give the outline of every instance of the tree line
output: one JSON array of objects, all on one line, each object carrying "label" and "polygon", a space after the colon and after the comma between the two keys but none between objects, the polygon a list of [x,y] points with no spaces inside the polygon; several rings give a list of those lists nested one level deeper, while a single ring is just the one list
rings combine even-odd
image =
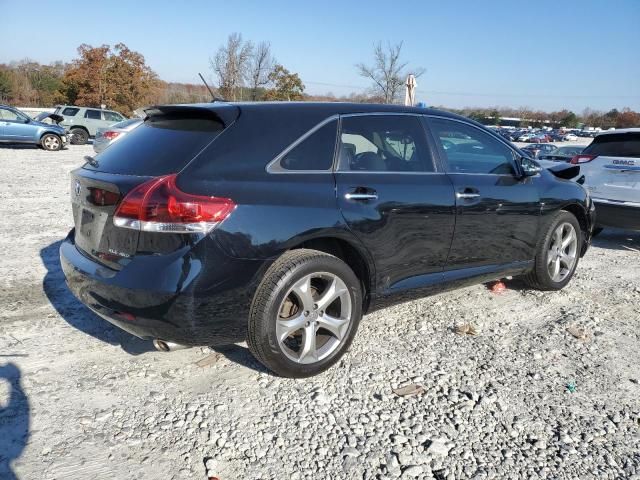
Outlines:
[{"label": "tree line", "polygon": [[[123,42],[113,46],[103,45],[98,47],[82,44],[77,49],[78,56],[69,63],[59,61],[46,65],[27,59],[0,65],[0,102],[18,106],[34,106],[49,107],[59,104],[72,104],[95,107],[105,106],[131,116],[134,110],[151,104],[207,102],[212,99],[205,85],[162,81],[147,64],[143,55],[130,49]],[[215,79],[214,94],[223,99],[233,101],[251,100],[256,101],[274,100],[287,101],[345,101],[361,103],[400,103],[404,97],[404,84],[408,73],[419,77],[425,72],[424,68],[411,66],[402,57],[402,43],[384,45],[380,42],[374,45],[372,64],[360,63],[354,66],[358,74],[370,83],[369,89],[343,96],[307,94],[301,77],[278,62],[268,41],[253,42],[244,39],[240,33],[232,33],[210,58],[210,69]],[[451,109],[443,108],[486,123],[498,124],[506,117],[522,118],[521,125],[540,126],[544,124],[558,126],[575,127],[582,125],[605,128],[640,126],[640,114],[628,108],[599,111],[588,108],[579,114],[565,109],[548,112],[525,107],[511,108],[500,107]]]}]

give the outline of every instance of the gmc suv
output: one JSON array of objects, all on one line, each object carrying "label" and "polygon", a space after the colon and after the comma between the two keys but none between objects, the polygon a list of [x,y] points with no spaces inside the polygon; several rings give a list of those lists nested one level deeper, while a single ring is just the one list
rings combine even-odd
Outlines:
[{"label": "gmc suv", "polygon": [[61,261],[70,290],[88,307],[108,321],[141,338],[153,339],[157,349],[169,350],[178,346],[215,345],[246,340],[253,354],[270,369],[283,376],[302,377],[319,373],[335,363],[348,349],[363,314],[391,304],[449,288],[518,275],[534,288],[558,291],[569,282],[590,241],[594,215],[593,204],[583,187],[544,170],[505,140],[471,120],[436,110],[399,106],[328,103],[213,103],[151,107],[143,124],[71,174],[71,201],[75,227],[60,247]]}]

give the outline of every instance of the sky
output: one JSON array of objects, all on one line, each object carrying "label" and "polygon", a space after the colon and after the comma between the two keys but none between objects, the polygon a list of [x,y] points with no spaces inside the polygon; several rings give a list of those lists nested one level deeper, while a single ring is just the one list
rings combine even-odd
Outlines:
[{"label": "sky", "polygon": [[355,63],[371,63],[376,42],[403,42],[402,57],[412,66],[426,69],[418,80],[417,101],[454,108],[503,106],[553,110],[565,108],[580,112],[587,107],[602,110],[628,107],[640,111],[640,0],[537,0],[533,2],[457,0],[437,1],[291,1],[171,1],[157,0],[81,2],[62,0],[0,0],[0,17],[3,33],[0,48],[0,63],[28,58],[44,63],[73,60],[79,44],[101,45],[121,42],[144,55],[149,66],[165,81],[199,83],[198,71],[216,83],[208,61],[231,32],[238,32],[251,42],[269,41],[277,61],[301,77],[308,93],[344,95],[353,92],[364,93],[371,83],[358,75]]}]

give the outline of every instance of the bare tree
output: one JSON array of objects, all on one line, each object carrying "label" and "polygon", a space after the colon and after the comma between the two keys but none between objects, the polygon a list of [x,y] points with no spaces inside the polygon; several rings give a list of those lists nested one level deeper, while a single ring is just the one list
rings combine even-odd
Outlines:
[{"label": "bare tree", "polygon": [[269,42],[260,42],[254,50],[250,60],[248,69],[252,100],[258,100],[258,92],[261,87],[264,87],[270,83],[270,74],[273,72],[276,61],[271,53],[271,47]]},{"label": "bare tree", "polygon": [[411,69],[407,69],[408,62],[403,62],[400,58],[402,46],[402,42],[394,45],[388,43],[385,50],[380,42],[374,46],[374,63],[371,67],[361,63],[356,65],[359,75],[373,81],[373,94],[381,96],[384,100],[384,103],[392,103],[399,99],[406,78],[408,74],[412,74],[417,77],[421,76],[424,72],[423,68]]},{"label": "bare tree", "polygon": [[243,41],[241,33],[231,33],[228,38],[226,45],[219,47],[214,58],[210,60],[212,70],[217,75],[218,79],[219,90],[223,97],[232,100],[236,100],[241,88],[245,83],[247,77],[249,61],[253,51],[253,47],[252,43]]}]

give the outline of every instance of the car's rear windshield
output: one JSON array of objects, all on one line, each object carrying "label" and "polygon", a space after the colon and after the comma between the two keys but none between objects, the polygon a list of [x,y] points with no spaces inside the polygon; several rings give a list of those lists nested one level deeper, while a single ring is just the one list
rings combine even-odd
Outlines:
[{"label": "car's rear windshield", "polygon": [[120,140],[115,142],[101,153],[95,156],[94,160],[85,164],[84,168],[107,173],[144,176],[155,176],[178,172],[225,129],[223,123],[215,118],[186,116],[177,114],[167,114],[147,118],[143,124],[133,130]]},{"label": "car's rear windshield", "polygon": [[640,132],[628,132],[624,133],[604,134],[596,137],[593,141],[582,153],[585,154],[600,156],[623,157],[640,157]]},{"label": "car's rear windshield", "polygon": [[133,124],[137,123],[141,121],[141,119],[137,118],[131,118],[133,119],[128,119],[117,123],[111,126],[111,128],[125,128]]}]

